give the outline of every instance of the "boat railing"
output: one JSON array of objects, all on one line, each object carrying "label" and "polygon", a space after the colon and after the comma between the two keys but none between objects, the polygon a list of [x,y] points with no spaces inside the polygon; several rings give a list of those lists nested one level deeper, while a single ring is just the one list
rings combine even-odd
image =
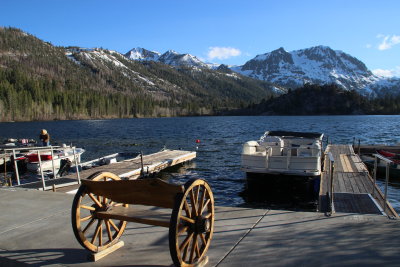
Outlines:
[{"label": "boat railing", "polygon": [[[307,146],[300,146],[296,147],[288,146],[264,146],[268,156],[285,156],[290,157],[294,156],[311,157],[318,157],[320,156],[321,148],[317,147]],[[282,150],[281,151],[280,155],[272,155],[273,151],[273,148],[278,148],[276,149]],[[310,153],[305,153],[306,151]]]},{"label": "boat railing", "polygon": [[376,181],[377,173],[378,159],[383,161],[385,164],[385,179],[384,198],[384,203],[383,207],[385,213],[386,212],[387,202],[388,189],[389,177],[389,172],[390,168],[389,168],[393,161],[379,154],[373,154],[374,158],[374,163],[373,176],[374,184],[372,194],[373,197],[375,197],[375,193]]},{"label": "boat railing", "polygon": [[334,170],[335,166],[334,162],[335,162],[334,158],[331,152],[329,152],[325,154],[325,158],[326,168],[330,184],[329,185],[329,202],[331,214],[335,213],[334,202]]},{"label": "boat railing", "polygon": [[[17,185],[21,185],[18,164],[18,160],[16,156],[16,152],[27,151],[36,152],[38,157],[39,170],[40,172],[43,190],[46,190],[46,185],[44,177],[43,167],[41,157],[41,153],[47,152],[51,153],[52,164],[53,178],[58,178],[55,170],[54,155],[54,150],[61,148],[61,146],[49,146],[47,147],[23,147],[4,149],[4,164],[6,169],[6,157],[9,156],[13,156],[14,160],[14,171],[17,181]],[[72,147],[75,164],[77,167],[79,163],[77,155],[75,148],[76,147]],[[78,184],[80,184],[80,179],[79,168],[76,168],[76,172],[77,176]],[[12,186],[12,183],[9,185]]]}]

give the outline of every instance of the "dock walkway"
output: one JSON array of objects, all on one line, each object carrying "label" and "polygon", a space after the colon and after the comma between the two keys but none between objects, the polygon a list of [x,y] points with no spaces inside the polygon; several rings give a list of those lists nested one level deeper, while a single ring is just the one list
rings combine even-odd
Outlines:
[{"label": "dock walkway", "polygon": [[[146,175],[148,173],[150,174],[155,173],[172,166],[192,160],[196,157],[196,152],[179,150],[164,150],[153,154],[143,155],[143,171]],[[86,179],[94,173],[102,171],[111,172],[122,178],[134,179],[140,176],[142,171],[141,159],[140,156],[133,159],[127,160],[80,171],[79,174],[81,179]],[[77,173],[72,173],[60,178],[54,179],[46,180],[46,188],[51,189],[55,184],[55,187],[59,187],[63,185],[68,185],[77,184]],[[20,185],[19,187],[30,189],[39,189],[43,187],[41,181],[38,182]]]},{"label": "dock walkway", "polygon": [[[367,214],[381,214],[384,209],[387,215],[398,218],[398,215],[388,201],[385,203],[383,195],[378,186],[373,184],[373,180],[368,171],[365,165],[357,154],[355,154],[351,145],[329,145],[326,149],[326,153],[331,153],[334,159],[333,186],[333,194],[334,212],[341,212]],[[331,184],[329,172],[329,157],[325,157],[324,170],[321,176],[320,193],[320,211],[326,211],[328,198],[327,194],[330,190],[330,184]]]}]

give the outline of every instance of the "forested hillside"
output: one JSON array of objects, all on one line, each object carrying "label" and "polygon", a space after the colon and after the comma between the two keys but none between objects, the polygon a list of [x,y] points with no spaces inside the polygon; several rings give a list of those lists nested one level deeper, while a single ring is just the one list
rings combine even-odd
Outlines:
[{"label": "forested hillside", "polygon": [[251,105],[246,108],[237,110],[229,113],[231,115],[328,115],[373,114],[400,114],[400,96],[388,95],[382,98],[370,99],[359,94],[353,90],[349,91],[345,90],[334,84],[321,86],[317,85],[306,84],[305,86],[296,90],[290,90],[287,94],[262,100],[261,103]]},{"label": "forested hillside", "polygon": [[133,61],[116,52],[103,49],[95,49],[81,50],[72,48],[56,47],[33,36],[13,28],[0,28],[0,121],[6,121],[107,118],[206,115],[212,115],[224,110],[229,110],[246,106],[250,103],[257,103],[261,99],[275,95],[276,87],[269,83],[235,74],[218,71],[188,67],[175,68],[161,63]]}]

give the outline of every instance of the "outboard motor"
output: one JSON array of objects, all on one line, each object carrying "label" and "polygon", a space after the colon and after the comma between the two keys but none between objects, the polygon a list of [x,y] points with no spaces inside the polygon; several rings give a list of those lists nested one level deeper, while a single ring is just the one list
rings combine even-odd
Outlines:
[{"label": "outboard motor", "polygon": [[61,177],[62,176],[68,173],[71,167],[72,163],[69,159],[62,159],[60,162],[60,168],[57,174],[57,175]]}]

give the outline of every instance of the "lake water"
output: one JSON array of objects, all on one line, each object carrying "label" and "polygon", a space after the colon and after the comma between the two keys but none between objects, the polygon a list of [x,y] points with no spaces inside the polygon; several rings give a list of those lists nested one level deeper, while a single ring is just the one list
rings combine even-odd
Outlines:
[{"label": "lake water", "polygon": [[[97,120],[36,122],[0,123],[0,140],[7,138],[33,138],[38,140],[39,133],[42,128],[47,129],[51,136],[51,144],[72,144],[87,150],[82,156],[83,160],[93,159],[112,153],[125,151],[151,153],[158,151],[164,147],[172,149],[197,150],[197,157],[193,162],[182,167],[162,174],[173,182],[182,183],[191,178],[197,177],[206,179],[211,185],[218,205],[235,206],[241,206],[248,205],[242,195],[246,182],[244,173],[240,171],[240,154],[243,143],[250,140],[257,140],[267,130],[306,131],[321,132],[328,136],[330,142],[342,144],[353,144],[353,138],[360,139],[362,144],[393,144],[400,143],[400,116],[258,116],[246,117],[192,117],[170,118]],[[400,182],[392,182],[389,188],[389,198],[396,210],[400,213]],[[200,144],[195,144],[197,139],[201,140]]]}]

